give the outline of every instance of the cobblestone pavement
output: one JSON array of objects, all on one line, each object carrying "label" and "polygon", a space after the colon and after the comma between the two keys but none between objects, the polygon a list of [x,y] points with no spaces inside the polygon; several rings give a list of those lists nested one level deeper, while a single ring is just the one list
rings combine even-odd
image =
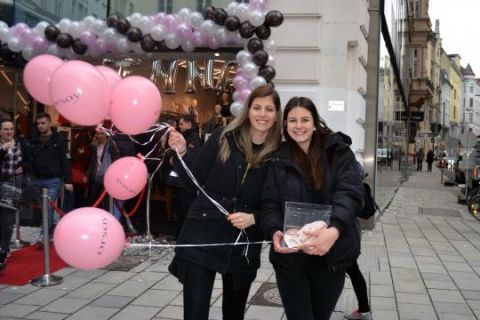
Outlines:
[{"label": "cobblestone pavement", "polygon": [[[480,319],[480,223],[469,215],[464,205],[457,204],[454,187],[445,187],[440,184],[440,172],[434,168],[434,173],[416,172],[400,187],[384,215],[379,217],[374,230],[363,233],[360,263],[368,284],[374,318],[379,320],[412,319],[431,320]],[[151,258],[145,250],[140,257],[136,257],[138,265],[127,271],[96,270],[87,272],[68,267],[54,274],[64,277],[63,284],[42,289],[31,285],[19,287],[0,285],[0,319],[93,319],[97,320],[108,319],[182,319],[182,286],[166,270],[172,255],[171,249],[153,250]],[[262,256],[262,264],[252,288],[245,318],[268,320],[286,319],[280,305],[272,268],[267,259],[268,249],[265,245]],[[343,313],[355,308],[356,302],[348,279],[332,320],[343,319]],[[212,297],[210,319],[221,319],[221,281],[217,278]],[[22,238],[33,241],[38,233],[38,228],[22,228]]]}]

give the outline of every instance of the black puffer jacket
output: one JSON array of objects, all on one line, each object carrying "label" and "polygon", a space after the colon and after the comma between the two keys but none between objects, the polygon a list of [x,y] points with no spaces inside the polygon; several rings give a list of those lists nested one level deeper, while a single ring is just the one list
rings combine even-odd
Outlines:
[{"label": "black puffer jacket", "polygon": [[[224,164],[218,158],[219,148],[219,139],[223,129],[218,129],[210,137],[193,163],[190,163],[188,153],[184,158],[193,173],[206,192],[223,206],[228,212],[241,212],[254,213],[259,210],[262,190],[266,172],[266,164],[248,170],[244,155],[237,145],[234,132],[228,133],[227,137],[231,150],[231,155]],[[234,243],[239,235],[240,230],[234,227],[226,218],[201,192],[192,205],[187,215],[182,229],[177,240],[177,244],[199,244]],[[261,245],[249,245],[248,250],[248,259],[243,255],[247,247],[243,245],[235,246],[220,246],[185,248],[176,248],[176,254],[183,259],[222,273],[227,272],[255,270],[260,266],[260,255]],[[262,237],[256,225],[246,228],[249,242],[262,240]],[[185,172],[180,164],[176,160],[175,169],[191,189],[196,189],[189,178],[185,177]],[[245,242],[247,238],[243,235],[240,242]]]},{"label": "black puffer jacket", "polygon": [[[357,172],[357,165],[354,155],[347,144],[338,135],[332,134],[325,139],[324,175],[321,193],[324,204],[332,205],[331,225],[338,228],[340,236],[327,255],[329,270],[347,269],[357,258],[360,252],[360,231],[357,219],[357,212],[362,207],[363,191],[362,182]],[[272,157],[269,166],[262,196],[262,211],[257,215],[256,220],[266,239],[271,240],[276,231],[283,230],[284,212],[284,205],[286,201],[301,202],[311,202],[311,193],[308,189],[301,168],[291,157],[286,145],[282,145],[278,152]],[[303,253],[285,254],[278,254],[271,247],[270,260],[277,272],[282,271],[293,276],[298,275],[309,256]]]}]

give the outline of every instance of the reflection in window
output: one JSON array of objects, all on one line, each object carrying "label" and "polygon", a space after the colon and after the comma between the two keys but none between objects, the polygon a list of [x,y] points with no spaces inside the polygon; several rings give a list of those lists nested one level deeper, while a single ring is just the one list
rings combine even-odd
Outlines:
[{"label": "reflection in window", "polygon": [[173,0],[159,0],[159,11],[167,13],[172,13],[173,9]]}]

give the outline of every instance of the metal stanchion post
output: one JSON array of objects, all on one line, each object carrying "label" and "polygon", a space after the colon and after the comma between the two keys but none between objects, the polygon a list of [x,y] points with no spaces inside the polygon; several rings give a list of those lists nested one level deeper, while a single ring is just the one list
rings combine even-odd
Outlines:
[{"label": "metal stanchion post", "polygon": [[152,234],[151,236],[150,221],[150,204],[151,186],[151,182],[150,175],[148,175],[147,193],[146,202],[146,240],[148,241],[152,241],[153,239]]},{"label": "metal stanchion post", "polygon": [[11,248],[16,249],[22,248],[29,245],[31,243],[21,240],[20,233],[20,224],[19,209],[16,209],[16,214],[15,218],[16,230],[15,239],[11,241],[10,246]]},{"label": "metal stanchion post", "polygon": [[49,244],[49,232],[48,209],[48,189],[44,188],[42,190],[42,215],[43,223],[44,259],[44,274],[37,278],[31,280],[31,284],[40,287],[51,286],[59,284],[63,282],[63,278],[58,276],[52,275],[50,272]]}]

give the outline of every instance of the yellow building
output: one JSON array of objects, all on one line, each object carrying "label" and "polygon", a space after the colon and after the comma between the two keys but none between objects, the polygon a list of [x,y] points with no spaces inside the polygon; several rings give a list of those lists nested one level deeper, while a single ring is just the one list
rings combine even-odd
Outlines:
[{"label": "yellow building", "polygon": [[458,129],[454,130],[455,134],[453,135],[455,136],[459,135],[459,126],[461,121],[461,96],[461,84],[462,76],[460,68],[460,61],[461,57],[457,54],[449,54],[448,57],[450,61],[449,76],[450,81],[452,88],[450,91],[450,123],[458,128]]}]

